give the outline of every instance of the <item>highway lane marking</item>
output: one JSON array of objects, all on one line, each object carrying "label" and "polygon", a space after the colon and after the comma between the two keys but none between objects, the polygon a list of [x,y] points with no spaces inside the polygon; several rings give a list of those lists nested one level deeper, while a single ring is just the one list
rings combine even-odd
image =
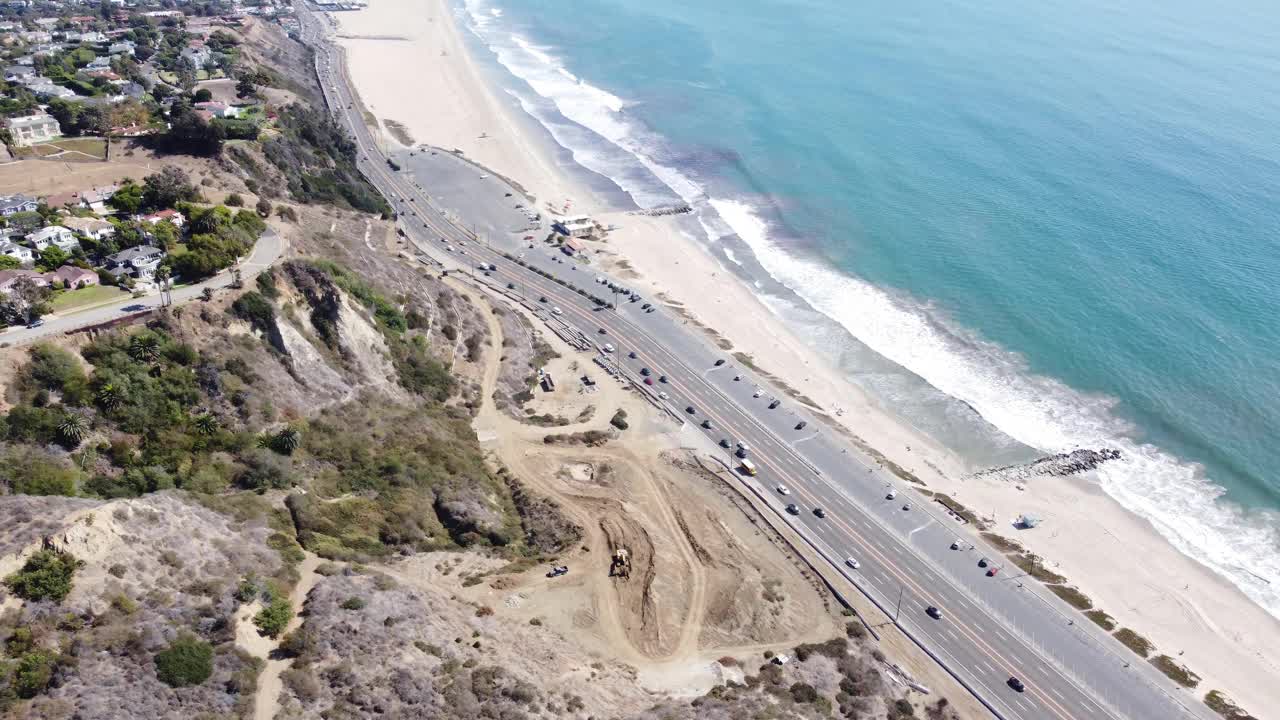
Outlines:
[{"label": "highway lane marking", "polygon": [[1056,688],[1050,685],[1049,690],[1059,697],[1061,699],[1065,701],[1066,699]]},{"label": "highway lane marking", "polygon": [[[755,425],[758,430],[764,435],[766,439],[776,442],[776,439],[770,431],[762,426],[743,409],[739,409],[738,412],[740,414],[747,420],[749,424]],[[684,363],[675,358],[662,344],[657,342],[651,338],[645,337],[647,333],[637,332],[638,335],[653,343],[658,351],[671,357],[675,360],[675,365],[687,367]],[[425,212],[423,218],[430,228],[431,227],[441,233],[442,236],[450,235],[453,233],[440,231],[439,227],[432,221],[434,218],[427,217]],[[553,281],[547,281],[555,286],[550,292],[555,295],[559,295],[561,287]],[[989,652],[994,652],[986,644],[981,642],[974,638],[975,642],[975,646],[979,646],[986,649]],[[589,317],[575,307],[574,310],[575,310],[574,314],[589,318]],[[856,537],[856,533],[851,533],[855,538],[856,540],[865,544],[865,540]],[[382,172],[378,172],[377,174],[386,180],[386,174]],[[389,181],[389,184],[398,187],[398,183],[394,181]],[[895,552],[902,553],[895,546],[891,544],[890,547],[894,547]],[[915,588],[919,589],[915,583],[909,583]],[[686,389],[686,394],[695,395],[697,393],[689,393]],[[543,281],[535,279],[535,283],[539,283]],[[785,479],[787,474],[781,473]],[[573,305],[569,302],[566,302],[567,305]],[[625,324],[632,325],[629,322]],[[917,558],[919,560],[923,561],[923,559]],[[437,214],[440,211],[436,210]],[[683,389],[683,384],[680,385]]]},{"label": "highway lane marking", "polygon": [[927,521],[926,523],[912,530],[908,534],[909,538],[918,532],[922,530],[927,528],[931,523]]}]

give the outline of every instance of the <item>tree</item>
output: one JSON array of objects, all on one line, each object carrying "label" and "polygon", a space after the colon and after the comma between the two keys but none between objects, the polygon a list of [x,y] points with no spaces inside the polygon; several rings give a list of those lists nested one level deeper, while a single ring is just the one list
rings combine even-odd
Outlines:
[{"label": "tree", "polygon": [[109,412],[113,411],[119,408],[123,403],[124,398],[123,394],[117,386],[111,383],[106,383],[100,387],[95,395],[95,402],[104,409]]},{"label": "tree", "polygon": [[113,207],[123,213],[131,215],[139,212],[142,207],[144,188],[132,182],[125,182],[107,202]]},{"label": "tree", "polygon": [[0,270],[15,269],[21,267],[21,262],[16,258],[6,255],[0,255]]},{"label": "tree", "polygon": [[225,132],[221,126],[216,123],[210,123],[202,117],[184,100],[179,100],[173,104],[170,114],[170,130],[167,137],[173,150],[198,155],[215,156],[220,153],[225,137]]},{"label": "tree", "polygon": [[143,203],[148,209],[158,210],[171,208],[181,201],[194,201],[199,199],[199,193],[191,182],[187,173],[179,167],[169,165],[145,178],[142,196]]},{"label": "tree", "polygon": [[253,98],[257,96],[257,89],[253,81],[253,77],[248,74],[242,74],[238,80],[236,86],[236,93],[239,98]]},{"label": "tree", "polygon": [[26,600],[37,601],[50,600],[60,603],[71,591],[74,572],[83,564],[68,553],[53,549],[43,549],[33,554],[24,564],[19,571],[5,578],[4,583],[14,594]]},{"label": "tree", "polygon": [[193,96],[193,102],[197,103],[208,102],[212,100],[212,92],[206,88],[201,88],[196,90]]},{"label": "tree", "polygon": [[270,216],[272,209],[271,203],[265,198],[260,198],[257,202],[255,208],[260,217],[266,218]]},{"label": "tree", "polygon": [[55,245],[51,245],[41,251],[35,264],[37,269],[43,272],[50,272],[60,267],[68,261],[70,256],[63,250]]},{"label": "tree", "polygon": [[255,615],[254,622],[261,634],[274,638],[279,636],[286,628],[293,617],[293,612],[289,599],[280,597],[272,593],[272,597],[268,605]]},{"label": "tree", "polygon": [[244,201],[242,197],[237,193],[230,193],[225,200],[225,205],[232,207],[243,207]]},{"label": "tree", "polygon": [[160,359],[160,339],[149,332],[141,332],[130,337],[128,353],[132,359],[138,362],[152,364]]},{"label": "tree", "polygon": [[213,650],[210,644],[188,633],[184,633],[174,640],[167,649],[157,654],[155,658],[157,677],[171,687],[182,687],[201,684],[211,676],[213,671]]},{"label": "tree", "polygon": [[196,417],[194,423],[195,427],[200,434],[207,435],[213,435],[219,428],[219,424],[216,418],[211,414],[206,412]]},{"label": "tree", "polygon": [[37,285],[28,277],[20,277],[13,282],[8,293],[7,302],[12,313],[16,315],[19,321],[28,324],[42,314],[44,301],[48,294],[48,290]]}]

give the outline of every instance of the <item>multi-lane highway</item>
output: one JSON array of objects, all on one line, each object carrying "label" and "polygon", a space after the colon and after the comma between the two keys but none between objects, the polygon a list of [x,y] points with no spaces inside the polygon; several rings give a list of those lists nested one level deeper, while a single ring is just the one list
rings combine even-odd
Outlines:
[{"label": "multi-lane highway", "polygon": [[[431,180],[392,170],[371,133],[347,83],[341,56],[327,44],[325,19],[303,11],[303,38],[316,49],[317,70],[330,109],[353,133],[361,155],[360,168],[396,208],[410,241],[448,269],[494,265],[487,281],[522,295],[550,322],[565,323],[593,342],[615,346],[614,360],[635,378],[646,367],[657,381],[646,389],[661,394],[673,412],[701,426],[713,441],[747,442],[761,492],[838,569],[884,610],[898,625],[1000,718],[1086,720],[1097,718],[1209,718],[1209,710],[1075,611],[1025,577],[942,508],[914,492],[784,394],[663,311],[644,312],[641,302],[620,302],[616,309],[601,308],[573,288],[612,298],[595,280],[597,273],[537,241],[532,248],[518,233],[480,243],[423,188]],[[506,185],[493,179],[494,208],[507,208]],[[985,558],[1004,569],[992,577],[979,562]],[[1009,686],[1012,676],[1023,681],[1023,692]],[[937,619],[925,613],[930,605],[941,610]],[[798,506],[796,515],[782,510],[789,502]]]}]

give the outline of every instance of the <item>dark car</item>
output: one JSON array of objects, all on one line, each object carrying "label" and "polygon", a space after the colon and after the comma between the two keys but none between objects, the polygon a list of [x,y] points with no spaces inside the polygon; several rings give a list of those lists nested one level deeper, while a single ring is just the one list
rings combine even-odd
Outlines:
[{"label": "dark car", "polygon": [[651,375],[651,371],[646,367],[645,367],[640,370],[640,374],[647,377],[647,376]]},{"label": "dark car", "polygon": [[547,578],[553,578],[561,576],[568,573],[568,566],[553,566],[552,570],[546,573]]},{"label": "dark car", "polygon": [[704,419],[700,425],[705,429],[712,429],[712,424],[709,419]]},{"label": "dark car", "polygon": [[780,401],[775,399],[768,405],[769,410],[770,409],[775,409],[780,405]]},{"label": "dark car", "polygon": [[540,302],[544,303],[548,302],[548,298],[545,296],[541,296],[539,300]]},{"label": "dark car", "polygon": [[937,607],[933,606],[928,606],[926,610],[926,614],[932,618],[939,620],[942,618],[942,613]]},{"label": "dark car", "polygon": [[714,364],[718,367],[719,366],[725,365],[725,361],[722,357],[721,359],[717,359]]},{"label": "dark car", "polygon": [[662,375],[658,377],[659,382],[664,383],[664,384],[668,382],[666,375]]},{"label": "dark car", "polygon": [[653,379],[648,377],[647,377],[645,378],[644,379],[644,384],[649,385],[653,385]]},{"label": "dark car", "polygon": [[694,414],[696,411],[694,407],[695,406],[689,405],[691,406],[687,406],[686,411],[689,414]]},{"label": "dark car", "polygon": [[515,289],[515,284],[511,282],[507,282],[507,288],[510,289]]},{"label": "dark car", "polygon": [[722,438],[719,442],[719,446],[726,448],[731,448],[731,443],[728,438]]},{"label": "dark car", "polygon": [[491,271],[496,271],[497,269],[496,264],[490,263],[487,268]]},{"label": "dark car", "polygon": [[1017,692],[1021,693],[1025,691],[1025,686],[1023,682],[1016,677],[1010,677],[1007,682],[1008,686]]},{"label": "dark car", "polygon": [[827,515],[826,511],[822,508],[816,508],[813,512],[816,517],[821,518],[825,518]]},{"label": "dark car", "polygon": [[792,503],[787,505],[786,508],[787,512],[794,515],[799,515],[799,509],[796,504]]},{"label": "dark car", "polygon": [[651,303],[645,303],[641,306],[643,310],[647,310],[651,307]]},{"label": "dark car", "polygon": [[636,353],[634,351],[630,351],[627,356],[631,359],[636,359],[637,357]]},{"label": "dark car", "polygon": [[802,430],[806,427],[807,423],[806,421],[799,421],[795,427],[796,430]]},{"label": "dark car", "polygon": [[607,333],[606,329],[602,327],[598,329],[598,334],[602,335],[606,335]]}]

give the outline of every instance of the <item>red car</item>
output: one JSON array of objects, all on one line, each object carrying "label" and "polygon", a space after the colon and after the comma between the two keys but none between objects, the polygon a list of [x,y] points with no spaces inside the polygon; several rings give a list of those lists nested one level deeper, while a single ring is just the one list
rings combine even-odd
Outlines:
[{"label": "red car", "polygon": [[997,567],[993,566],[988,569],[987,573],[986,573],[988,577],[992,577],[996,576],[999,570]]},{"label": "red car", "polygon": [[650,377],[645,377],[643,382],[647,385],[653,385],[653,379]]},{"label": "red car", "polygon": [[528,240],[532,240],[534,236],[530,235],[526,235],[523,239],[527,241]]}]

